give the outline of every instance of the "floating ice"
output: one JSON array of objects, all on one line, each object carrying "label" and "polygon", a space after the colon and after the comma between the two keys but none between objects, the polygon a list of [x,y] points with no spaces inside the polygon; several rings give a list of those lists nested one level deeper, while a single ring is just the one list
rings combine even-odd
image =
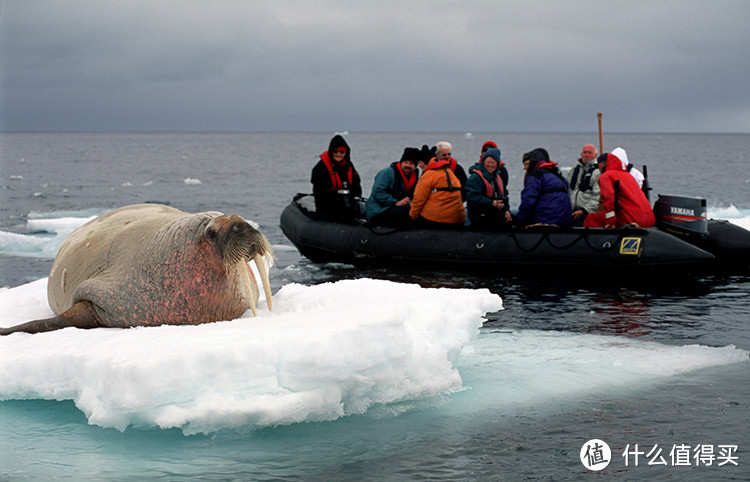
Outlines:
[{"label": "floating ice", "polygon": [[[93,424],[124,430],[128,425],[165,428],[180,427],[185,433],[210,432],[224,428],[255,427],[328,420],[365,412],[374,406],[434,396],[461,387],[461,377],[452,362],[480,328],[483,314],[503,307],[500,298],[486,290],[423,289],[415,285],[365,279],[312,286],[286,285],[274,297],[274,313],[259,307],[257,318],[247,314],[238,320],[194,326],[165,326],[144,328],[80,330],[73,328],[35,335],[21,333],[0,338],[0,399],[72,399]],[[31,319],[52,316],[45,300],[45,280],[0,292],[0,324],[7,326]]]},{"label": "floating ice", "polygon": [[[551,405],[577,396],[611,394],[634,387],[645,387],[691,370],[748,362],[748,352],[734,347],[674,346],[628,338],[527,330],[479,329],[485,313],[502,309],[501,298],[484,290],[422,288],[417,285],[362,279],[310,286],[287,284],[274,297],[274,313],[259,306],[257,318],[247,314],[234,321],[191,326],[165,326],[144,328],[80,330],[72,328],[34,335],[20,333],[0,338],[0,399],[72,399],[92,424],[123,430],[130,426],[141,427],[179,428],[186,434],[326,421],[361,413],[393,414],[438,403],[455,403],[473,410],[490,409],[497,413]],[[46,306],[46,278],[17,288],[0,290],[0,325],[6,326],[52,314]]]}]

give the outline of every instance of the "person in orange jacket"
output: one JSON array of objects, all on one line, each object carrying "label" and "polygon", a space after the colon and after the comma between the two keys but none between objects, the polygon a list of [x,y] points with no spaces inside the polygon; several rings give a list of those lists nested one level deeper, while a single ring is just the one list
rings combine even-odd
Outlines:
[{"label": "person in orange jacket", "polygon": [[422,224],[442,224],[463,225],[466,219],[466,212],[461,198],[462,186],[459,180],[450,168],[450,161],[443,160],[439,161],[435,158],[431,158],[417,183],[409,214],[410,218]]}]

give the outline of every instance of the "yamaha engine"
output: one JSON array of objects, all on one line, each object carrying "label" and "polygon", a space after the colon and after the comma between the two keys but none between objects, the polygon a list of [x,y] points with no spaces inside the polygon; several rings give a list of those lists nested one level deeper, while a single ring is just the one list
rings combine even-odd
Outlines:
[{"label": "yamaha engine", "polygon": [[654,212],[656,220],[656,226],[660,229],[683,238],[703,238],[708,236],[707,205],[705,198],[667,195],[659,195],[654,205]]}]

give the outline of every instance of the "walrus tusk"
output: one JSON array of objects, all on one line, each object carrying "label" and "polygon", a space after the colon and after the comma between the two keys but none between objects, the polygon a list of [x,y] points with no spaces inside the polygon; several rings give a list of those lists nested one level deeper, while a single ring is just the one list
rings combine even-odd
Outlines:
[{"label": "walrus tusk", "polygon": [[240,270],[246,279],[246,283],[249,289],[248,296],[251,310],[254,316],[257,316],[256,307],[256,303],[253,289],[252,288],[253,283],[255,280],[250,266],[247,264],[246,266],[247,270]]},{"label": "walrus tusk", "polygon": [[269,311],[272,311],[272,301],[270,283],[267,266],[264,257],[257,253],[254,258],[253,258],[255,262],[262,281],[264,291]]}]

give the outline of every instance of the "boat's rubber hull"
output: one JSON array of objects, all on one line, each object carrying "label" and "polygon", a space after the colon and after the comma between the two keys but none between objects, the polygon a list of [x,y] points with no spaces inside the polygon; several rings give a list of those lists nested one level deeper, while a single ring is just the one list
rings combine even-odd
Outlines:
[{"label": "boat's rubber hull", "polygon": [[695,246],[657,229],[602,229],[539,227],[529,229],[513,228],[502,231],[476,231],[469,229],[429,229],[397,228],[317,219],[314,214],[292,202],[282,213],[280,223],[281,230],[305,257],[317,262],[339,262],[357,265],[392,265],[417,264],[440,268],[459,269],[509,267],[555,267],[571,269],[596,268],[615,268],[676,267],[699,266],[713,261],[715,256]]},{"label": "boat's rubber hull", "polygon": [[707,224],[707,233],[702,235],[696,235],[668,227],[660,228],[704,250],[713,254],[721,265],[750,266],[750,231],[725,220],[708,219]]}]

